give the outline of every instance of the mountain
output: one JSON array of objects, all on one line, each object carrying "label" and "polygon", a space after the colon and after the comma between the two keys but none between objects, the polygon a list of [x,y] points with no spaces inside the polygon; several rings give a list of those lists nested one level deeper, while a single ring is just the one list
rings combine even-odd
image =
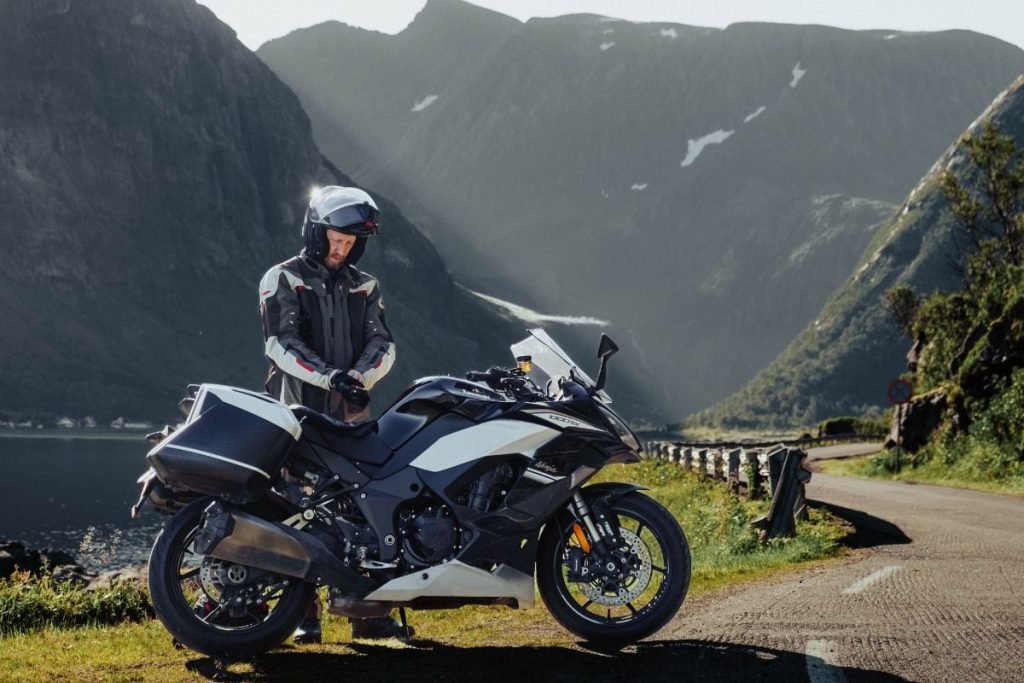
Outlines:
[{"label": "mountain", "polygon": [[[0,259],[0,410],[8,414],[172,417],[186,382],[213,381],[258,388],[265,373],[256,289],[263,271],[300,250],[299,228],[308,192],[316,185],[353,182],[323,157],[313,141],[310,123],[295,95],[207,9],[190,0],[46,0],[25,2],[0,0]],[[508,345],[523,333],[456,285],[430,241],[371,186],[382,208],[383,234],[372,242],[360,267],[380,277],[398,350],[397,366],[373,397],[378,410],[413,377],[510,361]]]},{"label": "mountain", "polygon": [[744,23],[719,30],[663,23],[634,23],[585,14],[519,22],[458,0],[431,0],[407,28],[393,37],[333,22],[297,31],[262,46],[256,53],[295,91],[311,118],[315,137],[327,156],[364,181],[400,198],[405,210],[435,242],[459,281],[475,291],[546,313],[609,319],[609,332],[623,344],[630,370],[665,414],[679,415],[706,407],[734,392],[776,357],[807,324],[849,273],[874,235],[944,147],[1024,66],[1024,51],[1001,41],[969,32],[915,33]]},{"label": "mountain", "polygon": [[[702,422],[737,426],[768,425],[807,425],[828,415],[859,414],[885,403],[888,383],[906,370],[908,343],[883,305],[885,292],[896,285],[908,285],[920,294],[961,289],[967,241],[953,218],[939,182],[941,173],[948,169],[960,175],[967,159],[960,141],[946,150],[903,202],[897,215],[880,231],[854,271],[817,317],[777,359],[741,390],[696,418]],[[1019,149],[1024,145],[1024,76],[1005,88],[964,133],[974,133],[982,122],[990,121],[1016,140]]]}]

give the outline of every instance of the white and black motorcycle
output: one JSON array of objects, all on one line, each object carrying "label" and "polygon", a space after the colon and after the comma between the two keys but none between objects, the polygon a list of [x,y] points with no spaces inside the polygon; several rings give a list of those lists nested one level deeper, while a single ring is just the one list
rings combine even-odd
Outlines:
[{"label": "white and black motorcycle", "polygon": [[564,627],[588,641],[608,645],[632,642],[658,631],[683,604],[690,580],[690,554],[684,533],[670,513],[635,485],[623,483],[584,484],[606,464],[637,462],[642,445],[611,408],[604,387],[608,359],[618,348],[602,334],[599,379],[594,383],[543,330],[532,330],[528,338],[512,346],[518,367],[417,380],[377,421],[354,425],[253,392],[215,384],[190,387],[185,426],[163,438],[147,455],[151,469],[139,479],[144,487],[133,516],[148,502],[173,515],[156,539],[150,558],[149,585],[156,614],[180,643],[210,656],[232,659],[254,656],[283,642],[298,625],[318,586],[329,586],[329,611],[353,617],[383,616],[396,609],[448,609],[470,604],[533,607],[536,585],[547,608]]}]

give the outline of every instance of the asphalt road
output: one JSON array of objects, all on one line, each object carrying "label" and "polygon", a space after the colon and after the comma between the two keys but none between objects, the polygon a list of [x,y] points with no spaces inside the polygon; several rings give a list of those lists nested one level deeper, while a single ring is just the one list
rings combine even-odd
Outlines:
[{"label": "asphalt road", "polygon": [[[807,499],[824,503],[857,523],[859,548],[848,559],[767,582],[744,586],[730,593],[692,602],[659,637],[692,642],[710,666],[684,666],[683,676],[701,679],[842,681],[875,680],[968,681],[1024,681],[1024,498],[937,487],[829,476],[818,473],[808,486]],[[738,653],[746,668],[738,672],[715,655],[714,644],[720,644],[722,653]]]}]

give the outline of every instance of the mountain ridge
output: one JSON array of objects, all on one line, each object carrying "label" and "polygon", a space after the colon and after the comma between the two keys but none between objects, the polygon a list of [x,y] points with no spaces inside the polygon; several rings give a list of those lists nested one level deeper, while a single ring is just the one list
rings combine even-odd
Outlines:
[{"label": "mountain ridge", "polygon": [[[966,155],[958,138],[942,153],[902,203],[898,212],[877,234],[847,280],[824,307],[813,324],[799,334],[780,356],[735,394],[692,419],[696,422],[745,427],[782,427],[805,426],[827,415],[865,413],[883,402],[888,381],[906,370],[906,353],[911,344],[903,337],[884,306],[885,291],[896,285],[909,285],[920,294],[958,289],[965,252],[962,244],[958,244],[954,221],[938,181],[943,170],[957,170],[965,164]],[[983,121],[992,121],[1016,139],[1018,145],[1024,144],[1024,75],[1006,87],[964,131],[965,135],[975,131]],[[853,374],[866,374],[874,383],[855,393],[842,388],[857,385],[849,380]]]},{"label": "mountain ridge", "polygon": [[[457,279],[469,288],[536,310],[576,311],[611,321],[610,335],[635,341],[636,353],[663,363],[654,373],[633,364],[633,378],[647,388],[663,414],[678,415],[705,408],[736,390],[779,354],[842,283],[879,226],[941,151],[1011,77],[1024,70],[1024,52],[995,39],[961,33],[909,35],[804,26],[742,23],[720,30],[667,31],[671,24],[619,22],[579,17],[530,20],[482,51],[470,48],[457,21],[443,22],[426,47],[417,35],[415,63],[405,55],[403,32],[353,52],[337,41],[320,43],[297,36],[264,44],[257,52],[296,93],[311,116],[315,137],[328,158],[345,159],[356,176],[403,198],[403,205],[446,256]],[[449,50],[461,68],[433,68],[429,50]],[[836,196],[829,211],[821,209],[821,198]],[[364,90],[369,73],[374,74],[373,91]],[[872,210],[850,211],[857,202]]]}]

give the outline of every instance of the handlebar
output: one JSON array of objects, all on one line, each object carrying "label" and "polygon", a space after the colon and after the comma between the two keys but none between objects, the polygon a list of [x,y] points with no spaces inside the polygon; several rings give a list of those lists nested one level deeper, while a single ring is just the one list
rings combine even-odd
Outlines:
[{"label": "handlebar", "polygon": [[518,369],[506,369],[498,367],[492,367],[486,372],[470,371],[465,374],[466,380],[486,383],[493,390],[503,392],[519,400],[544,400],[546,397],[526,374]]}]

